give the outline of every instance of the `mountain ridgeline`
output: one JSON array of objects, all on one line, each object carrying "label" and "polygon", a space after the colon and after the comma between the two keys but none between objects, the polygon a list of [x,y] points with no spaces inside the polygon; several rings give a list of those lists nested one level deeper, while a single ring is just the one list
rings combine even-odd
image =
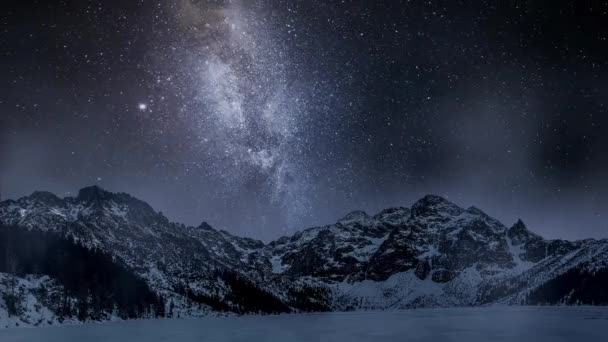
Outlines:
[{"label": "mountain ridgeline", "polygon": [[[96,320],[110,319],[113,315],[122,318],[155,317],[163,317],[165,304],[162,298],[151,290],[143,279],[137,277],[119,262],[115,262],[110,255],[98,249],[89,249],[77,244],[73,240],[61,238],[52,233],[4,226],[0,226],[0,272],[11,274],[21,278],[30,275],[45,275],[55,280],[59,291],[51,292],[43,286],[37,292],[40,302],[51,308],[59,320],[74,316],[81,320],[91,319]],[[8,312],[12,315],[17,315],[23,312],[23,292],[16,289],[17,285],[13,279],[12,290],[1,293]]]},{"label": "mountain ridgeline", "polygon": [[162,317],[189,317],[220,313],[274,313],[465,306],[491,304],[608,304],[605,289],[608,285],[608,240],[548,240],[532,233],[521,220],[508,228],[476,207],[464,209],[438,196],[426,196],[409,207],[389,208],[371,217],[362,211],[352,212],[334,224],[307,229],[269,243],[232,235],[203,223],[198,228],[173,223],[144,202],[126,194],[108,192],[96,187],[81,189],[77,197],[60,198],[48,192],[37,192],[27,197],[0,202],[0,322],[5,326],[32,326],[54,324],[60,322]]}]

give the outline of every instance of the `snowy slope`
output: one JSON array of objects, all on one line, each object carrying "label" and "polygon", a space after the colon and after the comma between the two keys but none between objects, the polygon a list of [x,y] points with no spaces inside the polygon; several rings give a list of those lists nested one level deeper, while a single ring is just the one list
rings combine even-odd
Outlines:
[{"label": "snowy slope", "polygon": [[[50,307],[53,306],[53,301],[58,293],[61,293],[62,289],[58,284],[47,276],[29,276],[25,278],[16,277],[12,275],[0,272],[0,328],[23,327],[53,325],[61,323],[73,323],[76,321],[70,320],[62,320],[58,318]],[[108,316],[108,321],[112,318]]]},{"label": "snowy slope", "polygon": [[474,207],[464,209],[440,197],[429,195],[414,203],[411,208],[390,208],[372,216],[360,211],[352,212],[334,224],[307,229],[267,244],[214,229],[205,223],[195,228],[171,222],[144,202],[127,195],[107,192],[97,187],[81,189],[77,197],[59,198],[50,193],[38,192],[18,200],[0,202],[0,223],[56,233],[88,247],[105,251],[144,280],[171,305],[166,310],[174,316],[197,316],[219,311],[248,312],[273,312],[463,306],[499,303],[522,304],[531,292],[573,270],[583,269],[597,272],[608,268],[608,240],[565,241],[545,239],[529,231],[521,221],[509,228]]}]

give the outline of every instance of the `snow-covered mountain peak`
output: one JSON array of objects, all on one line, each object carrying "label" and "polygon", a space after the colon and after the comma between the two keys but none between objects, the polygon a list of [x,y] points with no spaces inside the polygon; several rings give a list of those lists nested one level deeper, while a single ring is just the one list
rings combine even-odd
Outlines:
[{"label": "snow-covered mountain peak", "polygon": [[[524,296],[529,281],[541,284],[570,269],[603,270],[608,264],[608,241],[579,241],[547,240],[529,231],[521,220],[508,229],[501,223],[475,207],[464,209],[439,196],[428,195],[416,202],[411,209],[400,207],[386,209],[371,217],[362,211],[353,211],[333,224],[306,229],[266,244],[260,241],[233,235],[226,231],[215,229],[205,222],[196,227],[172,223],[145,202],[124,193],[111,193],[95,186],[81,189],[76,197],[60,198],[50,193],[38,192],[15,201],[0,202],[0,223],[53,232],[72,238],[83,245],[107,252],[146,281],[152,289],[182,308],[198,307],[203,313],[212,306],[221,310],[240,310],[244,304],[257,311],[257,295],[271,294],[275,300],[296,309],[335,310],[354,308],[400,308],[420,306],[474,305],[511,296]],[[243,288],[255,294],[243,296]]]},{"label": "snow-covered mountain peak", "polygon": [[369,219],[371,217],[364,211],[360,210],[356,210],[349,213],[343,217],[339,220],[338,219],[338,223],[345,224],[347,224],[355,222],[363,222]]},{"label": "snow-covered mountain peak", "polygon": [[149,204],[130,195],[125,193],[113,193],[105,190],[97,186],[93,186],[80,189],[76,198],[66,198],[65,200],[74,204],[105,211],[111,215],[122,216],[129,216],[129,219],[134,220],[142,224],[150,224],[155,220],[168,221],[165,217],[155,211]]},{"label": "snow-covered mountain peak", "polygon": [[36,191],[31,194],[27,199],[28,199],[33,202],[44,205],[55,206],[61,206],[62,204],[62,200],[54,194],[50,192],[44,191]]},{"label": "snow-covered mountain peak", "polygon": [[77,224],[82,224],[100,227],[117,227],[121,225],[130,225],[148,228],[146,227],[170,224],[168,219],[156,211],[145,202],[124,193],[112,193],[95,186],[81,189],[76,197],[70,197],[60,198],[49,192],[35,192],[29,196],[23,197],[15,201],[8,200],[0,203],[0,221],[6,224],[30,227],[37,227],[42,230],[57,231],[67,235],[76,236],[83,234],[83,230],[75,228]]},{"label": "snow-covered mountain peak", "polygon": [[391,208],[385,209],[373,216],[373,220],[381,222],[385,222],[390,224],[395,225],[403,224],[409,217],[411,213],[409,208],[403,207],[395,207]]},{"label": "snow-covered mountain peak", "polygon": [[542,238],[534,233],[530,232],[522,220],[518,218],[518,220],[512,227],[507,230],[507,236],[511,239],[513,246],[518,246],[529,242],[533,240],[541,240]]},{"label": "snow-covered mountain peak", "polygon": [[215,229],[209,225],[206,221],[203,221],[197,228],[197,229],[202,230],[211,230],[215,231]]},{"label": "snow-covered mountain peak", "polygon": [[456,216],[460,214],[465,211],[464,209],[451,202],[444,198],[436,195],[426,195],[421,199],[414,203],[411,210],[413,216],[445,215]]},{"label": "snow-covered mountain peak", "polygon": [[114,198],[114,194],[94,185],[95,186],[86,187],[79,190],[76,198],[74,199],[80,202],[100,202],[110,200]]},{"label": "snow-covered mountain peak", "polygon": [[481,216],[485,216],[487,217],[488,215],[480,209],[474,206],[472,206],[468,208],[467,207],[466,212],[467,212],[471,214]]}]

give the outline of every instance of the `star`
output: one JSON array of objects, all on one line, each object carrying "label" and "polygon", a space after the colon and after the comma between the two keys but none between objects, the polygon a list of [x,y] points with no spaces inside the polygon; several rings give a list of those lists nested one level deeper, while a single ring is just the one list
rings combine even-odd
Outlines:
[{"label": "star", "polygon": [[138,105],[138,109],[141,111],[146,111],[147,109],[147,104],[143,103],[139,103]]}]

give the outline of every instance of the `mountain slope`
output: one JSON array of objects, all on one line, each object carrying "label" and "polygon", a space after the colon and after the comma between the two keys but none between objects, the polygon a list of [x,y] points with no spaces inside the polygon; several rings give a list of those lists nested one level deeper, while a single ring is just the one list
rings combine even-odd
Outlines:
[{"label": "mountain slope", "polygon": [[[255,311],[276,312],[276,304],[271,304],[267,310],[255,302],[256,296],[245,296],[235,297],[235,287],[248,287],[258,291],[258,296],[269,295],[251,282],[246,275],[234,271],[225,259],[220,260],[199,241],[190,235],[190,229],[182,225],[169,222],[162,214],[156,212],[144,202],[125,194],[113,194],[96,187],[81,189],[77,197],[60,199],[49,193],[38,192],[16,201],[5,201],[0,206],[0,222],[29,229],[50,232],[75,241],[88,248],[101,250],[110,254],[119,262],[145,280],[154,291],[167,300],[169,315],[198,315],[219,310],[242,312]],[[289,311],[286,307],[279,311]]]},{"label": "mountain slope", "polygon": [[266,248],[273,264],[273,272],[289,277],[314,281],[332,290],[332,309],[373,309],[471,305],[477,305],[499,301],[512,304],[527,303],[524,299],[537,288],[559,277],[562,273],[591,265],[602,270],[606,268],[608,240],[589,240],[573,242],[561,240],[547,240],[529,231],[520,220],[511,229],[474,207],[463,209],[440,197],[429,195],[416,202],[410,209],[403,208],[388,210],[372,217],[357,211],[333,225],[305,230],[289,238],[283,238],[269,244]]},{"label": "mountain slope", "polygon": [[[372,216],[360,211],[350,213],[334,224],[307,229],[267,244],[214,229],[206,223],[194,228],[172,223],[145,203],[128,195],[107,192],[97,187],[81,189],[77,197],[59,198],[47,192],[37,192],[20,200],[0,202],[0,223],[56,235],[92,250],[99,250],[112,256],[113,260],[143,280],[151,290],[165,301],[165,315],[196,316],[218,311],[245,313],[401,308],[440,306],[480,305],[488,303],[591,303],[602,295],[594,293],[606,283],[604,273],[608,268],[608,240],[589,240],[579,241],[547,240],[529,231],[521,220],[509,228],[475,207],[464,209],[438,196],[426,196],[409,207],[390,208]],[[576,275],[584,275],[586,282],[575,282]]]},{"label": "mountain slope", "polygon": [[117,318],[164,317],[165,302],[149,288],[145,281],[136,276],[132,272],[113,260],[111,256],[96,249],[89,249],[51,233],[0,225],[0,271],[3,275],[1,281],[1,307],[5,309],[7,315],[18,318],[24,324],[44,324],[74,320],[107,320]]}]

